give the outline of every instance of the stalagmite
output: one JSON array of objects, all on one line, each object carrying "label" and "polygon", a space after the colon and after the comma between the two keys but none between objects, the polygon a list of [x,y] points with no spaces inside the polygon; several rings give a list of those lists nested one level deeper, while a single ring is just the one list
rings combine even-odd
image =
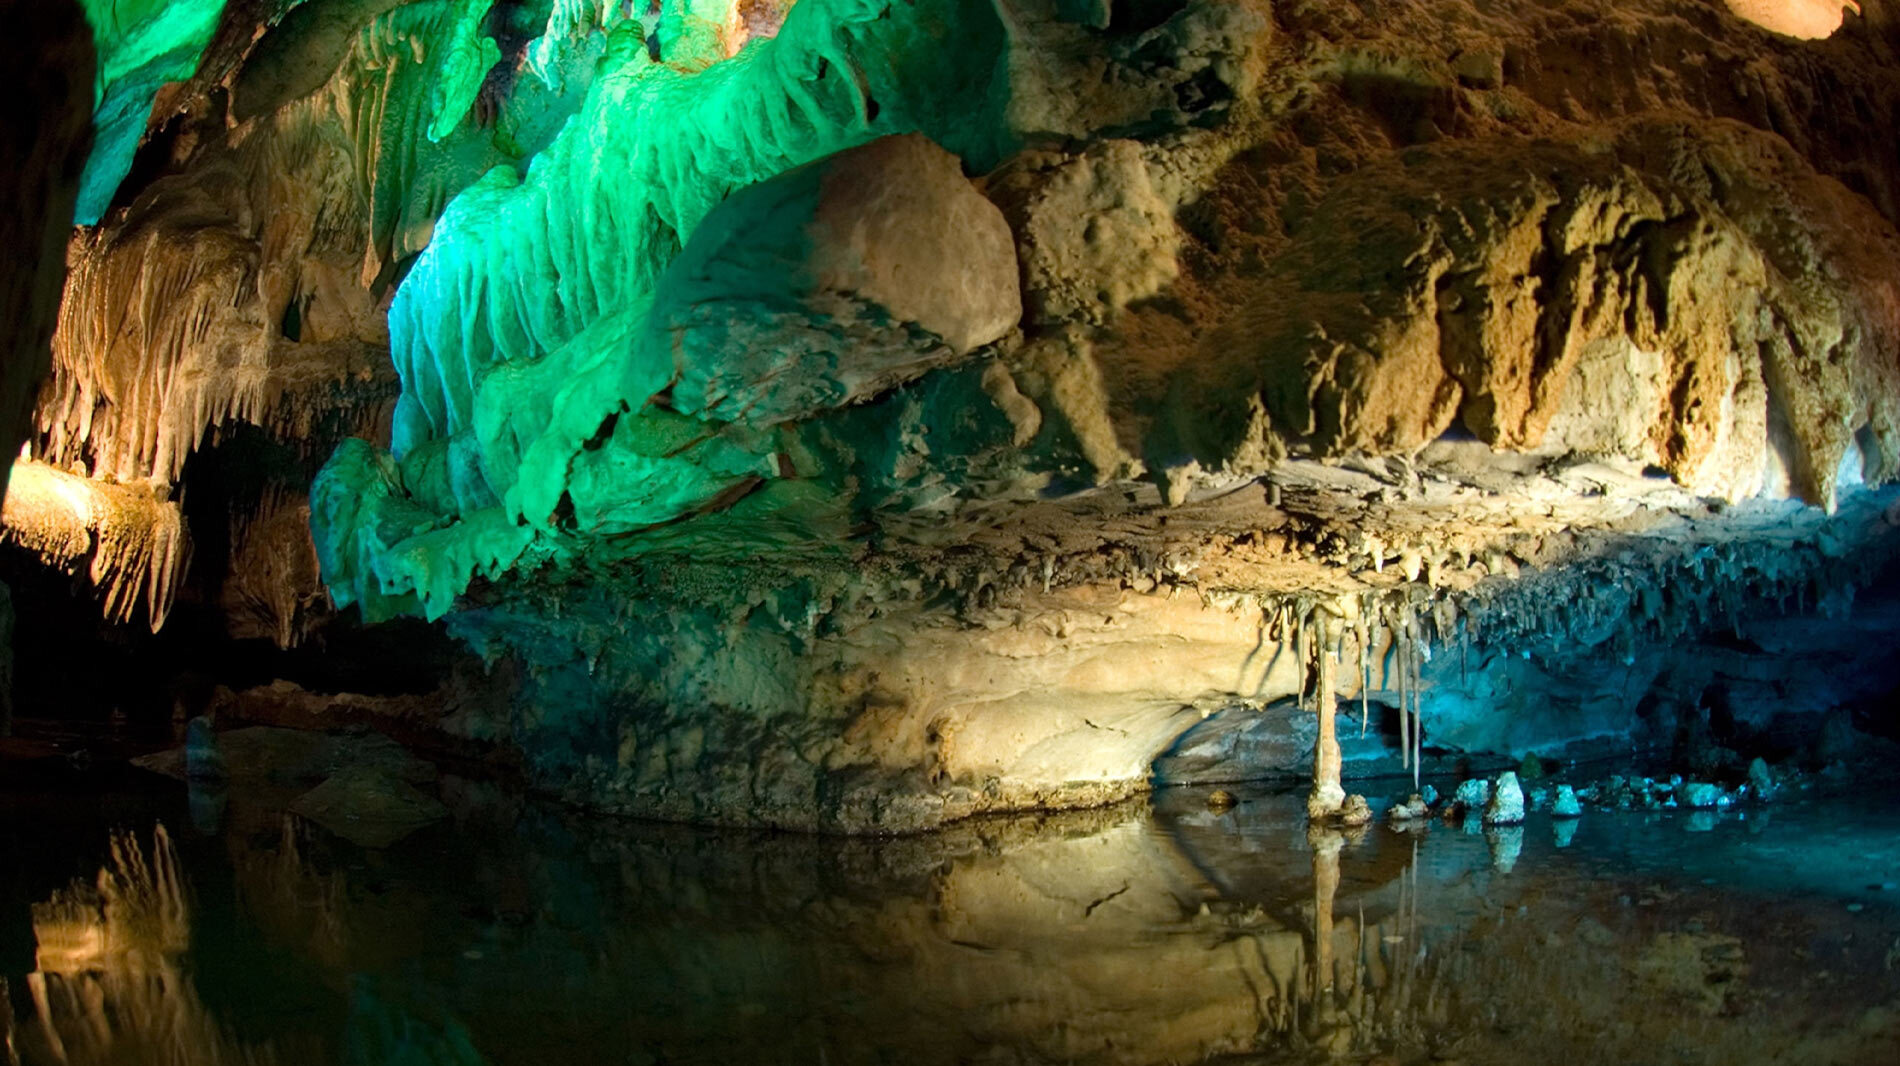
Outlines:
[{"label": "stalagmite", "polygon": [[1323,819],[1338,813],[1346,797],[1341,783],[1342,757],[1336,731],[1336,663],[1333,652],[1340,620],[1329,610],[1322,606],[1313,610],[1313,619],[1317,624],[1318,675],[1315,693],[1315,707],[1319,722],[1318,740],[1316,745],[1312,788],[1307,801],[1308,818]]}]

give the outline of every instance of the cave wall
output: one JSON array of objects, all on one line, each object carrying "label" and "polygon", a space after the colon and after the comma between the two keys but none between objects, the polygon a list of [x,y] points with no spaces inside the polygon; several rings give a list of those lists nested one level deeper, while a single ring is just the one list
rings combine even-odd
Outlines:
[{"label": "cave wall", "polygon": [[[91,139],[89,121],[95,54],[81,10],[69,0],[8,0],[0,9],[10,31],[0,53],[19,81],[22,105],[11,107],[0,119],[0,195],[10,207],[0,221],[0,241],[13,252],[0,271],[0,320],[9,324],[0,354],[0,454],[14,456],[27,436],[34,400],[46,374],[64,274],[63,249]],[[14,614],[11,593],[0,583],[0,737],[11,730]],[[0,500],[7,496],[10,478],[0,471]]]},{"label": "cave wall", "polygon": [[1413,710],[1443,752],[1539,749],[1613,733],[1641,707],[1695,696],[1687,649],[1725,625],[1811,609],[1883,579],[1900,445],[1899,23],[1891,11],[1695,0],[1162,2],[664,3],[656,19],[593,3],[312,0],[231,6],[155,102],[111,211],[71,237],[72,270],[24,474],[41,505],[9,507],[13,544],[93,585],[109,619],[160,627],[179,598],[234,637],[295,648],[341,627],[412,615],[440,623],[486,665],[506,699],[467,700],[470,672],[442,690],[441,734],[515,753],[537,786],[632,814],[835,829],[913,829],[984,810],[1097,802],[1148,786],[1154,762],[1204,721],[1288,704],[1311,717],[1322,656],[1337,658],[1341,695]]},{"label": "cave wall", "polygon": [[4,122],[4,179],[7,202],[15,206],[0,223],[7,247],[16,250],[0,282],[0,312],[9,324],[7,346],[0,360],[0,444],[11,457],[27,435],[33,402],[50,363],[49,351],[64,277],[64,251],[70,214],[89,147],[90,87],[96,62],[81,10],[74,3],[7,4],[8,25],[16,28],[7,45],[10,66],[22,80],[22,98],[28,105],[10,110]]}]

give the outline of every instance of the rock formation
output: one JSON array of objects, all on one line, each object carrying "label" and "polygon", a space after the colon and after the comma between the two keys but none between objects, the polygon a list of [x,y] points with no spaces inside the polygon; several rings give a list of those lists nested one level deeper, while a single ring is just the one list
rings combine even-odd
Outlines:
[{"label": "rock formation", "polygon": [[11,208],[0,221],[0,239],[13,252],[0,275],[0,313],[8,324],[6,346],[0,355],[0,444],[7,456],[15,454],[27,432],[34,396],[46,372],[63,277],[62,252],[89,145],[87,92],[94,68],[94,54],[79,7],[71,2],[35,3],[11,0],[3,8],[10,32],[3,53],[30,107],[12,108],[0,123],[0,191]]},{"label": "rock formation", "polygon": [[[1451,754],[1576,744],[1637,728],[1637,708],[1696,701],[1727,681],[1676,650],[1723,633],[1781,632],[1760,670],[1797,671],[1803,613],[1839,615],[1890,566],[1900,451],[1899,21],[1887,8],[1701,0],[954,2],[668,0],[653,19],[595,3],[332,0],[231,6],[186,82],[164,90],[115,209],[72,239],[72,272],[31,452],[44,481],[142,504],[102,527],[97,503],[55,509],[14,537],[49,562],[90,573],[113,615],[162,623],[186,554],[166,530],[216,528],[226,630],[293,646],[331,622],[318,585],[369,623],[409,614],[440,622],[510,685],[505,710],[444,714],[442,733],[517,751],[533,784],[578,801],[647,816],[858,831],[919,829],[987,810],[1091,804],[1133,793],[1196,750],[1265,750],[1289,705],[1314,724],[1316,812],[1337,809],[1358,734],[1404,771]],[[192,518],[193,462],[258,453],[227,517]]]}]

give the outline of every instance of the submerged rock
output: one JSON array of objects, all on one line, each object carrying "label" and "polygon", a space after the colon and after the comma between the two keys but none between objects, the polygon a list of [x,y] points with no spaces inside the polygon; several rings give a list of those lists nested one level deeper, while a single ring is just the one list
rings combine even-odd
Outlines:
[{"label": "submerged rock", "polygon": [[291,804],[291,811],[360,846],[382,849],[449,814],[442,802],[416,789],[388,766],[358,765],[341,770]]},{"label": "submerged rock", "polygon": [[1488,825],[1500,826],[1521,824],[1525,818],[1525,802],[1523,793],[1516,773],[1508,771],[1500,775],[1484,812],[1484,822]]},{"label": "submerged rock", "polygon": [[1350,827],[1367,825],[1373,820],[1373,813],[1364,796],[1355,794],[1348,796],[1336,815],[1341,824]]},{"label": "submerged rock", "polygon": [[1429,818],[1431,811],[1424,797],[1418,793],[1414,793],[1403,803],[1393,806],[1388,812],[1388,820],[1395,824],[1407,824],[1422,821]]}]

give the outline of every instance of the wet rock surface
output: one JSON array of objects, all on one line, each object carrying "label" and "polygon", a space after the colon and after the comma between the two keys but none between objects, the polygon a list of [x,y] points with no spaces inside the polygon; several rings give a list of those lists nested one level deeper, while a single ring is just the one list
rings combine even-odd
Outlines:
[{"label": "wet rock surface", "polygon": [[[946,1],[624,6],[418,2],[232,6],[149,110],[145,154],[101,219],[72,236],[65,300],[8,535],[18,552],[82,579],[112,621],[161,626],[182,601],[204,639],[316,650],[364,620],[437,620],[494,674],[495,699],[396,684],[337,706],[505,758],[542,792],[643,817],[856,832],[909,831],[1000,810],[1108,803],[1166,781],[1229,781],[1303,770],[1320,706],[1339,705],[1345,776],[1496,771],[1524,755],[1668,749],[1695,722],[1709,732],[1684,774],[1732,789],[1757,751],[1784,759],[1780,714],[1845,714],[1895,690],[1891,580],[1900,442],[1900,176],[1889,148],[1900,119],[1895,15],[1711,0],[980,5]],[[311,691],[270,695],[288,714],[327,713]]]},{"label": "wet rock surface", "polygon": [[431,793],[439,777],[434,765],[411,755],[397,743],[378,733],[337,734],[256,725],[216,732],[206,718],[190,722],[185,747],[135,759],[133,764],[157,773],[184,779],[190,784],[195,822],[214,827],[222,822],[227,802],[276,804],[359,846],[382,849],[448,816],[448,809]]},{"label": "wet rock surface", "polygon": [[388,847],[417,830],[448,817],[449,811],[441,802],[415,788],[401,774],[388,768],[358,763],[341,769],[291,804],[291,812],[309,819],[350,842],[373,848]]}]

